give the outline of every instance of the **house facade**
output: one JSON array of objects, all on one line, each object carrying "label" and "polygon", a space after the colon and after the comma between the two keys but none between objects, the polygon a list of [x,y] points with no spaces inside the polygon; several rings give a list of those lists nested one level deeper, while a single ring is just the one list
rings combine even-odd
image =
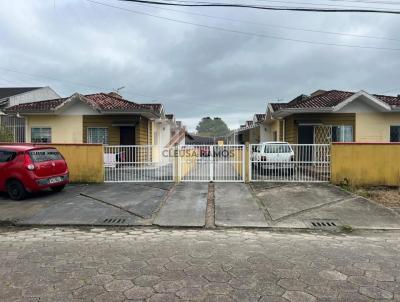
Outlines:
[{"label": "house facade", "polygon": [[139,104],[124,99],[116,93],[101,93],[86,95],[76,93],[66,98],[58,98],[50,100],[20,104],[6,109],[6,113],[22,116],[26,119],[26,142],[39,143],[98,143],[110,145],[146,145],[163,144],[170,141],[175,134],[170,130],[174,122],[165,117],[164,109],[162,104]]},{"label": "house facade", "polygon": [[324,144],[334,142],[398,142],[400,138],[400,97],[368,94],[366,91],[350,92],[334,90],[324,91],[319,90],[308,96],[302,95],[287,103],[272,103],[268,105],[266,118],[263,123],[269,128],[269,134],[267,140],[275,140],[301,144]]},{"label": "house facade", "polygon": [[4,128],[10,138],[14,142],[25,142],[25,118],[18,116],[10,116],[4,113],[4,110],[10,107],[26,103],[58,98],[60,97],[54,90],[49,87],[0,87],[0,127]]}]

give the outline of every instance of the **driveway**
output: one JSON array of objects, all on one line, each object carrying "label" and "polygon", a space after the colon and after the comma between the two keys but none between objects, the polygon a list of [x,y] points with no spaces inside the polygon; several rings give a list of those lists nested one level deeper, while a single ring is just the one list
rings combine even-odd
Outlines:
[{"label": "driveway", "polygon": [[325,183],[293,183],[289,184],[275,183],[253,183],[251,186],[255,196],[259,201],[264,212],[272,227],[279,228],[289,228],[336,229],[342,226],[347,226],[356,229],[400,229],[400,215],[396,212],[362,197],[354,195],[335,186]]},{"label": "driveway", "polygon": [[181,183],[177,185],[172,183],[105,183],[88,185],[70,185],[61,193],[44,192],[33,196],[25,201],[10,201],[5,194],[0,195],[0,221],[11,221],[20,226],[35,225],[90,225],[113,226],[146,226],[155,225],[163,227],[221,227],[299,229],[320,229],[336,231],[344,227],[356,229],[400,229],[400,217],[399,213],[361,197],[349,193],[329,184],[294,183],[290,184],[270,183],[254,183],[249,185],[242,183]]},{"label": "driveway", "polygon": [[22,201],[10,201],[6,195],[2,195],[0,201],[0,219],[4,221],[12,221],[19,225],[121,225],[125,226],[130,225],[150,225],[154,214],[160,209],[162,203],[173,185],[170,183],[143,183],[139,184],[125,183],[118,184],[108,183],[102,184],[80,185],[73,185],[67,186],[65,190],[59,193],[47,192],[32,195],[29,199]]}]

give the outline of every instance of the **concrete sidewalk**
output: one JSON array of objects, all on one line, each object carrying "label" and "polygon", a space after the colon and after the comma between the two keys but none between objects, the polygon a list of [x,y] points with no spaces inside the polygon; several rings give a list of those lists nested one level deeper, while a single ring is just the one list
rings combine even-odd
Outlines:
[{"label": "concrete sidewalk", "polygon": [[367,199],[350,193],[330,184],[324,183],[255,183],[251,185],[255,194],[260,201],[267,216],[271,217],[271,226],[275,228],[290,229],[314,229],[312,222],[330,221],[335,223],[337,227],[332,229],[340,229],[341,226],[349,226],[354,229],[364,229],[377,230],[384,229],[388,230],[393,229],[400,229],[400,215],[394,211]]},{"label": "concrete sidewalk", "polygon": [[190,227],[204,227],[205,223],[206,210],[207,206],[208,183],[182,183],[177,185],[161,209],[154,221],[154,225],[165,226]]}]

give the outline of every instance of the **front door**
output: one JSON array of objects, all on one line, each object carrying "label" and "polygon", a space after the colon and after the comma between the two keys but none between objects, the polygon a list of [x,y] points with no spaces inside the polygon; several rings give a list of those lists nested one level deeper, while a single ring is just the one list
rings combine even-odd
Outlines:
[{"label": "front door", "polygon": [[[309,145],[313,144],[314,142],[314,126],[299,126],[298,129],[298,144]],[[299,151],[298,157],[299,156],[299,161],[311,161],[313,156],[312,151],[312,146],[302,146]]]},{"label": "front door", "polygon": [[[130,146],[135,145],[135,127],[131,126],[120,126],[120,145],[128,145]],[[136,148],[130,148],[126,147],[128,148],[121,148],[120,160],[118,161],[125,162],[134,162],[136,157]]]},{"label": "front door", "polygon": [[135,145],[135,127],[131,126],[121,126],[120,129],[120,145]]}]

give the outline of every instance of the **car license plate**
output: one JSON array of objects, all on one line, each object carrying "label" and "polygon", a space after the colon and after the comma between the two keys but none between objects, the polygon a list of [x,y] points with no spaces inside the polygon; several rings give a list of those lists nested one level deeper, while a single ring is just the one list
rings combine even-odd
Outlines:
[{"label": "car license plate", "polygon": [[62,178],[60,177],[53,177],[55,178],[50,178],[49,180],[49,184],[52,184],[57,183],[62,181]]}]

